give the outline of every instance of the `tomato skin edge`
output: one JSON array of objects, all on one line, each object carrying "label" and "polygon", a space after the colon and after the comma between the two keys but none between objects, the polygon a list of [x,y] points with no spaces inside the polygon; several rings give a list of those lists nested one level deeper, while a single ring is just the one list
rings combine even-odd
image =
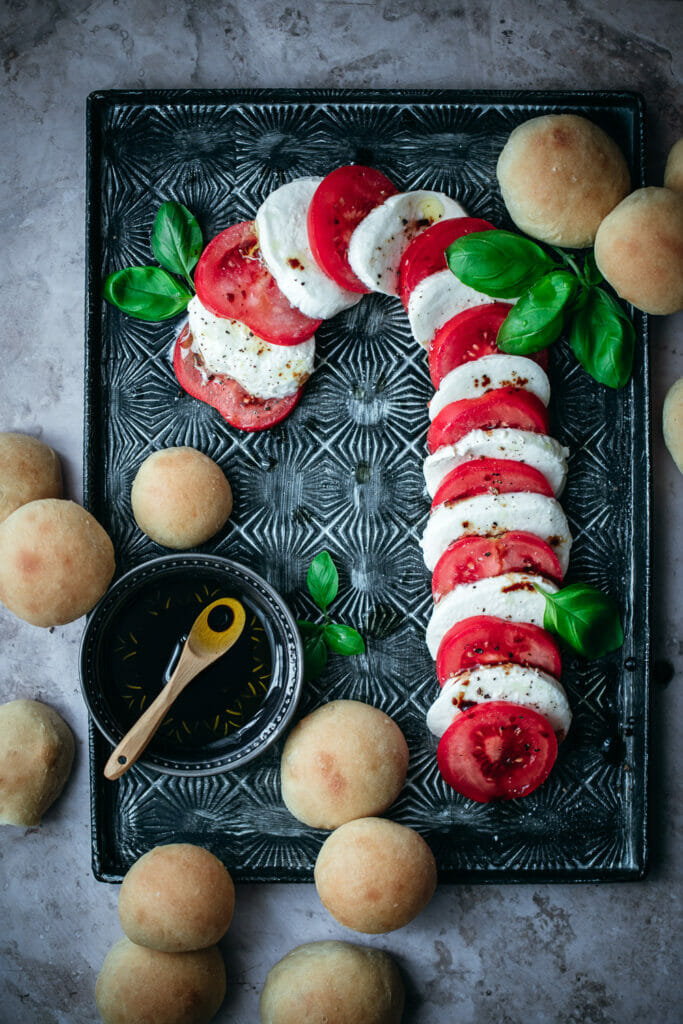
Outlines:
[{"label": "tomato skin edge", "polygon": [[460,620],[447,631],[438,649],[435,667],[440,686],[444,685],[447,679],[459,671],[482,665],[510,662],[546,672],[560,681],[562,673],[562,660],[559,648],[551,634],[541,627],[528,623],[515,623],[492,616],[481,615]]}]

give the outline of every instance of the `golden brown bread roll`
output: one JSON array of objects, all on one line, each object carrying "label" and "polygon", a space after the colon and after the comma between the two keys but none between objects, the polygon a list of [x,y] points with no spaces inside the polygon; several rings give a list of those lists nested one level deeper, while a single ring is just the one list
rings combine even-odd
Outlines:
[{"label": "golden brown bread roll", "polygon": [[600,226],[595,241],[595,257],[599,270],[621,297],[647,313],[665,315],[683,309],[683,195],[664,188],[649,187],[635,191],[620,203],[605,219]]},{"label": "golden brown bread roll", "polygon": [[318,1024],[322,1021],[337,1024],[400,1024],[404,1005],[404,989],[398,969],[391,957],[381,951],[339,941],[319,941],[295,947],[269,971],[260,999],[261,1024]]},{"label": "golden brown bread roll", "polygon": [[14,510],[31,501],[43,498],[60,498],[62,494],[62,480],[61,467],[56,453],[47,445],[35,438],[25,434],[8,432],[0,434],[0,522],[4,521]]},{"label": "golden brown bread roll", "polygon": [[50,706],[38,701],[19,699],[0,705],[0,824],[11,824],[26,828],[39,825],[42,817],[60,794],[70,774],[74,753],[74,740],[72,732],[57,712]]},{"label": "golden brown bread roll", "polygon": [[137,944],[167,952],[178,952],[205,948],[216,944],[226,932],[233,916],[235,892],[231,876],[219,859],[206,849],[190,844],[169,844],[154,848],[140,858],[128,871],[121,886],[118,905],[120,921],[127,937]]},{"label": "golden brown bread roll", "polygon": [[312,827],[331,829],[356,818],[381,814],[394,802],[404,784],[408,763],[408,747],[401,731],[391,718],[378,709],[358,701],[340,700],[327,703],[300,721],[291,732],[284,747],[281,763],[281,783],[284,802],[294,816]]},{"label": "golden brown bread roll", "polygon": [[679,471],[683,474],[683,376],[671,386],[666,396],[663,407],[663,432],[665,443]]},{"label": "golden brown bread roll", "polygon": [[48,627],[69,622],[90,611],[105,592],[114,572],[115,566],[113,546],[106,532],[87,510],[72,502],[58,499],[41,499],[24,505],[13,512],[0,526],[0,601],[18,617],[38,626]]},{"label": "golden brown bread roll", "polygon": [[625,158],[614,141],[604,131],[587,119],[573,114],[552,114],[533,118],[514,129],[499,156],[497,174],[504,201],[512,219],[520,229],[533,237],[558,246],[584,248],[592,245],[600,222],[630,190],[630,178]]},{"label": "golden brown bread roll", "polygon": [[360,932],[375,934],[392,931],[407,924],[423,910],[433,895],[437,881],[435,860],[430,848],[418,833],[409,828],[385,819],[369,817],[344,824],[331,834],[320,849],[314,872],[315,883],[322,903],[335,919],[345,926]]},{"label": "golden brown bread roll", "polygon": [[215,1016],[225,996],[226,980],[224,963],[217,947],[191,952],[167,953],[139,946],[124,937],[115,944],[107,955],[95,986],[96,1005],[104,1024],[207,1024]]},{"label": "golden brown bread roll", "polygon": [[683,138],[680,138],[672,147],[669,153],[665,169],[664,178],[664,187],[680,193],[683,192]]},{"label": "golden brown bread roll", "polygon": [[131,499],[134,517],[141,530],[157,543],[165,547],[179,550],[194,547],[204,543],[222,528],[232,512],[232,492],[224,473],[214,461],[200,451],[190,447],[177,447],[156,451],[141,464],[132,486]]}]

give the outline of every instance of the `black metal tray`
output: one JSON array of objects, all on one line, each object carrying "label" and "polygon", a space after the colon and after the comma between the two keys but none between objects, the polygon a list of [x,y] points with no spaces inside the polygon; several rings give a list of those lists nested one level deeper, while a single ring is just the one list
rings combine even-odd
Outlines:
[{"label": "black metal tray", "polygon": [[[242,562],[264,575],[301,616],[314,612],[304,593],[305,571],[314,554],[327,547],[340,567],[341,587],[334,614],[362,629],[369,643],[366,656],[332,659],[325,675],[305,689],[302,713],[331,698],[354,697],[377,705],[395,718],[407,736],[412,756],[407,784],[389,815],[418,829],[432,846],[444,881],[598,880],[642,877],[646,864],[646,784],[649,675],[650,468],[647,321],[640,316],[635,370],[631,385],[617,393],[597,385],[582,371],[563,342],[551,354],[553,434],[571,449],[569,481],[562,499],[575,538],[569,579],[583,579],[612,593],[623,607],[626,642],[622,651],[592,664],[567,655],[564,681],[576,717],[549,782],[524,801],[476,806],[455,796],[439,778],[424,715],[438,688],[423,638],[431,597],[417,542],[428,513],[421,470],[431,391],[424,352],[413,341],[401,305],[386,296],[366,296],[358,306],[324,324],[318,334],[318,368],[295,414],[274,430],[249,436],[230,429],[215,411],[180,391],[169,361],[176,325],[136,322],[101,302],[101,278],[121,266],[150,262],[149,236],[159,203],[179,199],[197,215],[207,240],[232,222],[252,217],[263,198],[276,186],[299,175],[321,175],[354,160],[378,167],[403,188],[444,189],[475,215],[509,226],[494,174],[497,156],[511,128],[534,114],[558,111],[584,112],[616,138],[628,158],[635,186],[643,180],[643,110],[640,98],[630,93],[524,93],[293,91],[96,92],[88,100],[87,305],[85,412],[85,502],[115,540],[119,573],[161,552],[134,525],[128,497],[138,463],[156,447],[187,444],[200,448],[224,466],[235,493],[235,512],[226,532],[202,548]],[[280,746],[242,769],[211,778],[177,778],[135,768],[114,784],[101,775],[109,746],[91,724],[90,745],[93,870],[97,878],[116,882],[142,852],[161,841],[196,841],[218,853],[239,880],[308,880],[324,834],[296,822],[281,803],[278,774]]]}]

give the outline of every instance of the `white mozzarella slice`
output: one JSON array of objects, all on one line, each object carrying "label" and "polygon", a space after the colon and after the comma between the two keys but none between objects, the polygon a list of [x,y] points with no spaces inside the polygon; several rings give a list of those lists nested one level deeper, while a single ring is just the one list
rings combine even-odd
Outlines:
[{"label": "white mozzarella slice", "polygon": [[435,659],[443,637],[453,625],[467,618],[482,615],[488,615],[516,622],[525,622],[542,627],[545,607],[545,598],[533,588],[534,583],[551,593],[556,593],[558,589],[556,585],[538,575],[516,572],[511,572],[499,576],[484,578],[472,583],[460,584],[442,598],[434,608],[426,632],[426,640],[431,657]]},{"label": "white mozzarella slice", "polygon": [[265,263],[280,289],[292,305],[309,317],[320,319],[330,318],[342,310],[354,305],[362,298],[361,294],[345,290],[324,273],[315,261],[308,241],[307,216],[309,205],[322,178],[304,177],[286,184],[271,193],[258,210],[255,221],[261,252]]},{"label": "white mozzarella slice", "polygon": [[555,494],[559,496],[562,492],[566,479],[569,450],[549,436],[512,428],[496,428],[488,430],[477,429],[470,432],[453,445],[442,446],[424,460],[424,472],[428,493],[432,498],[447,474],[459,465],[472,459],[487,458],[505,459],[523,462],[539,470],[548,481]]},{"label": "white mozzarella slice", "polygon": [[558,558],[563,574],[567,570],[572,539],[564,511],[556,499],[532,492],[513,492],[501,494],[482,494],[438,506],[431,514],[420,543],[427,568],[433,571],[440,557],[452,542],[465,535],[497,536],[510,531],[527,531],[548,543]]},{"label": "white mozzarella slice", "polygon": [[456,202],[444,194],[431,191],[420,190],[392,195],[382,204],[371,211],[358,225],[351,236],[348,255],[351,268],[367,288],[373,291],[393,295],[399,295],[399,268],[402,255],[409,242],[419,233],[440,220],[466,216],[464,209]]},{"label": "white mozzarella slice", "polygon": [[427,726],[434,735],[441,737],[462,711],[461,704],[465,701],[465,706],[491,701],[506,701],[538,711],[550,724],[560,741],[564,739],[570,727],[572,716],[566,692],[560,683],[550,675],[540,670],[511,663],[484,665],[461,671],[448,679],[427,714]]},{"label": "white mozzarella slice", "polygon": [[235,320],[215,316],[203,307],[195,295],[188,304],[188,321],[193,340],[193,345],[202,357],[207,374],[223,374],[237,381],[251,395],[261,398],[280,398],[295,393],[306,381],[314,369],[315,337],[310,338],[299,344],[288,346],[272,344],[260,338],[244,324]]},{"label": "white mozzarella slice", "polygon": [[475,398],[491,390],[510,387],[523,389],[534,394],[547,406],[550,398],[550,384],[545,371],[534,361],[523,356],[510,355],[501,353],[488,355],[461,364],[448,373],[442,380],[436,393],[429,404],[430,419],[434,419],[445,406],[453,402],[468,398]]},{"label": "white mozzarella slice", "polygon": [[[410,294],[408,305],[408,317],[413,335],[418,343],[425,347],[429,346],[437,331],[450,319],[467,309],[492,302],[491,297],[475,290],[459,281],[450,270],[447,269],[428,276],[416,286]],[[507,300],[513,302],[517,300]]]}]

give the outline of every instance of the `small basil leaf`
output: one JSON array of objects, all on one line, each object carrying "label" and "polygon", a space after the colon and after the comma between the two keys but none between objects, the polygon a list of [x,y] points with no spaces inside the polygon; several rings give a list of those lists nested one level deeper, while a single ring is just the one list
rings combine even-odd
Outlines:
[{"label": "small basil leaf", "polygon": [[326,666],[328,658],[327,648],[321,634],[314,636],[309,636],[305,638],[303,643],[304,653],[304,675],[305,681],[311,681],[319,676]]},{"label": "small basil leaf", "polygon": [[558,338],[564,327],[565,312],[579,292],[579,283],[574,275],[566,271],[553,271],[532,285],[511,310],[500,328],[497,340],[498,347],[505,352],[522,355],[536,352],[548,346]]},{"label": "small basil leaf", "polygon": [[338,574],[335,564],[327,551],[323,551],[315,557],[310,566],[307,575],[307,586],[314,601],[323,612],[334,599],[338,591]]},{"label": "small basil leaf", "polygon": [[311,635],[316,635],[322,632],[323,625],[319,623],[314,623],[304,620],[297,620],[297,624],[300,632],[304,637]]},{"label": "small basil leaf", "polygon": [[590,286],[598,285],[603,280],[603,276],[597,266],[593,250],[590,250],[584,260],[583,272],[586,283]]},{"label": "small basil leaf", "polygon": [[535,585],[535,589],[545,597],[544,627],[560,636],[574,650],[590,659],[598,658],[620,647],[624,640],[618,605],[611,597],[588,585],[577,583],[563,588],[554,595]]},{"label": "small basil leaf", "polygon": [[512,232],[500,230],[473,233],[459,238],[447,248],[446,255],[448,266],[455,276],[465,284],[494,298],[513,298],[519,296],[534,283],[552,270],[556,264],[539,245]]},{"label": "small basil leaf", "polygon": [[202,234],[198,223],[192,213],[180,203],[169,201],[160,207],[155,219],[151,239],[152,250],[159,263],[168,270],[181,275],[189,279],[190,272],[197,262],[203,246]]},{"label": "small basil leaf", "polygon": [[619,388],[628,383],[632,370],[635,342],[635,330],[630,320],[616,301],[602,289],[592,288],[585,303],[574,315],[569,334],[569,342],[578,361],[595,380],[612,388]]},{"label": "small basil leaf", "polygon": [[365,644],[362,637],[355,628],[343,624],[329,623],[324,627],[323,636],[328,647],[335,653],[342,655],[353,655],[365,653]]},{"label": "small basil leaf", "polygon": [[166,320],[184,311],[193,294],[186,287],[165,270],[154,267],[131,267],[114,272],[104,280],[103,293],[106,300],[137,319],[154,322]]}]

